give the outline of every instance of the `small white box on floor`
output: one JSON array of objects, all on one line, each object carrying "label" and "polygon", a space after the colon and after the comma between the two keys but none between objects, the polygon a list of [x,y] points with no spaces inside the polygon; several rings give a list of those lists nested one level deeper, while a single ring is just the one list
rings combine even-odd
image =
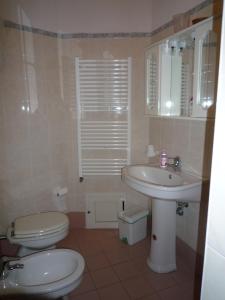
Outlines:
[{"label": "small white box on floor", "polygon": [[132,245],[145,238],[147,234],[147,216],[149,213],[149,211],[141,207],[134,206],[136,207],[123,211],[119,213],[119,235],[121,240],[128,243],[130,245]]}]

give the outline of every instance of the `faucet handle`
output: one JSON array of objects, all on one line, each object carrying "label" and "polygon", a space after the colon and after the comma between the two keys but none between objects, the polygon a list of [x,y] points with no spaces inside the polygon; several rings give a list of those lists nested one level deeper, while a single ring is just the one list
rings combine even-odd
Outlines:
[{"label": "faucet handle", "polygon": [[175,156],[177,157],[174,157],[174,164],[173,162],[175,170],[181,170],[181,160],[179,156]]},{"label": "faucet handle", "polygon": [[174,165],[177,167],[181,168],[181,160],[179,156],[176,156],[174,159]]},{"label": "faucet handle", "polygon": [[7,268],[8,270],[23,269],[24,268],[24,264],[16,263],[11,265],[10,263],[7,264]]},{"label": "faucet handle", "polygon": [[169,161],[173,161],[170,163],[168,162],[167,165],[168,166],[172,167],[175,171],[178,170],[182,169],[181,168],[181,160],[179,156],[174,156],[176,157],[168,157],[168,161]]},{"label": "faucet handle", "polygon": [[[20,268],[21,269],[25,266],[22,264],[16,263],[16,261],[20,260],[20,257],[15,257],[1,256],[0,259],[0,280],[7,278],[8,274],[8,270],[12,270]],[[15,262],[15,264],[10,264],[10,262]]]},{"label": "faucet handle", "polygon": [[1,256],[0,259],[0,273],[3,271],[6,265],[7,264],[11,261],[16,261],[20,260],[20,257],[15,257]]}]

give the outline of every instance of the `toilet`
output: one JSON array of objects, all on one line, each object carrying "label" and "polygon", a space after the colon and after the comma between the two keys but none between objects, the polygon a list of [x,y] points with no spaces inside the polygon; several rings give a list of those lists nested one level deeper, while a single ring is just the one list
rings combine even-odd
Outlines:
[{"label": "toilet", "polygon": [[41,250],[50,249],[54,248],[56,243],[63,239],[67,236],[69,228],[69,221],[68,217],[64,214],[60,212],[42,212],[44,213],[33,214],[21,217],[16,218],[12,225],[8,228],[7,233],[7,238],[10,243],[20,245],[19,251],[17,255],[21,257],[30,254],[34,253]]}]

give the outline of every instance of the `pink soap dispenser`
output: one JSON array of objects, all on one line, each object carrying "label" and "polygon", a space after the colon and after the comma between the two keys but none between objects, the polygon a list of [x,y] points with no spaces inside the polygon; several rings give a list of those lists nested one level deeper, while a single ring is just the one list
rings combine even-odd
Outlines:
[{"label": "pink soap dispenser", "polygon": [[166,168],[167,166],[168,159],[167,154],[165,150],[162,150],[160,154],[160,168]]}]

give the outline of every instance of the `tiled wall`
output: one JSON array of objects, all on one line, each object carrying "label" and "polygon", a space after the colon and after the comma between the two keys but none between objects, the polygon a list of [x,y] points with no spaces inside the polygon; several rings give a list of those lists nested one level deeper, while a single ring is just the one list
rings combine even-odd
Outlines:
[{"label": "tiled wall", "polygon": [[43,210],[49,210],[55,208],[52,199],[52,188],[58,185],[67,186],[69,178],[68,168],[69,162],[68,158],[69,138],[69,125],[68,116],[69,108],[61,97],[60,88],[58,49],[57,40],[52,38],[5,28],[2,37],[1,70],[0,74],[1,90],[1,138],[1,176],[0,180],[1,190],[1,214],[1,223],[5,225],[16,216]]},{"label": "tiled wall", "polygon": [[[189,120],[154,119],[144,115],[145,108],[144,93],[144,47],[149,44],[149,38],[103,38],[61,39],[30,32],[22,32],[13,28],[5,28],[0,24],[0,39],[2,43],[0,54],[0,137],[1,142],[0,153],[0,232],[17,216],[33,212],[57,209],[57,202],[53,196],[53,191],[56,186],[68,187],[66,202],[67,211],[85,211],[84,203],[85,193],[102,192],[126,191],[128,200],[146,205],[148,199],[140,194],[133,191],[121,183],[119,177],[89,178],[82,183],[79,183],[76,129],[75,81],[74,68],[74,56],[85,58],[122,58],[131,56],[133,60],[132,99],[132,163],[147,162],[145,150],[148,144],[154,144],[157,149],[165,148],[170,155],[179,154],[184,164],[199,174],[209,175],[213,127],[213,122],[204,122]],[[199,206],[191,204],[185,211],[185,216],[177,218],[177,235],[196,250]],[[151,37],[153,42],[173,33],[173,28],[170,26]],[[206,8],[198,14],[212,13],[212,6]],[[23,49],[30,49],[25,54]]]},{"label": "tiled wall", "polygon": [[213,140],[214,120],[212,119],[207,121],[190,119],[158,118],[150,118],[149,132],[150,136],[150,143],[155,145],[156,149],[166,149],[168,155],[172,157],[178,155],[181,157],[183,167],[191,172],[205,177],[209,177],[210,173],[212,144]]},{"label": "tiled wall", "polygon": [[74,62],[75,55],[84,58],[122,58],[131,56],[133,60],[132,107],[132,162],[146,162],[145,147],[148,143],[148,125],[149,119],[144,117],[144,47],[150,41],[146,38],[109,39],[63,39],[22,31],[12,28],[5,28],[1,27],[1,38],[2,42],[0,64],[0,94],[0,137],[1,143],[0,152],[0,203],[1,207],[0,214],[1,226],[5,228],[15,217],[34,212],[58,209],[58,203],[53,195],[53,191],[57,186],[68,187],[65,203],[67,211],[85,211],[84,201],[86,192],[101,192],[126,191],[128,200],[147,206],[147,198],[132,191],[120,182],[120,176],[112,177],[96,177],[85,179],[84,183],[79,183],[78,172],[78,163],[76,131],[76,121]]}]

